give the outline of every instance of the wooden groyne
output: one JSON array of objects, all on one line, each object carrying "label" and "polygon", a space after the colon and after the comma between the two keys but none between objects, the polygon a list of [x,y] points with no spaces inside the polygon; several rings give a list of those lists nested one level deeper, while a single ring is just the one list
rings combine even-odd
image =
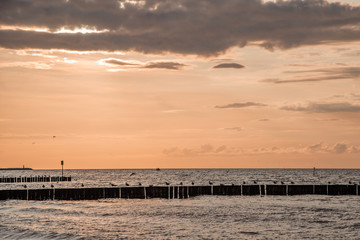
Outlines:
[{"label": "wooden groyne", "polygon": [[140,186],[134,187],[78,188],[61,188],[33,189],[11,190],[0,190],[0,200],[14,199],[25,200],[95,200],[105,198],[143,199],[159,198],[174,199],[181,199],[204,195],[231,195],[252,196],[281,195],[285,196],[298,195],[355,195],[359,196],[359,185],[347,185],[342,185],[222,185],[200,186]]},{"label": "wooden groyne", "polygon": [[21,183],[40,182],[69,182],[73,179],[71,177],[59,176],[37,176],[23,177],[19,176],[21,177],[4,177],[0,178],[0,183]]}]

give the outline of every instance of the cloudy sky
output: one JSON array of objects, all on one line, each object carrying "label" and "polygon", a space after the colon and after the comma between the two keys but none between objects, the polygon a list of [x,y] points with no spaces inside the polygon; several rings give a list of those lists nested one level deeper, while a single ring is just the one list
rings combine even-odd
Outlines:
[{"label": "cloudy sky", "polygon": [[1,0],[0,8],[0,167],[58,168],[62,159],[68,168],[318,168],[360,168],[360,1],[293,0],[273,1],[249,0],[108,0]]}]

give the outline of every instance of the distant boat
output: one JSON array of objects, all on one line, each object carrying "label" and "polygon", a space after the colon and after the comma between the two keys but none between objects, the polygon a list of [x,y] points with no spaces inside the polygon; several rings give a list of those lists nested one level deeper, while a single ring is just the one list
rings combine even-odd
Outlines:
[{"label": "distant boat", "polygon": [[156,171],[160,171],[160,168],[156,168]]}]

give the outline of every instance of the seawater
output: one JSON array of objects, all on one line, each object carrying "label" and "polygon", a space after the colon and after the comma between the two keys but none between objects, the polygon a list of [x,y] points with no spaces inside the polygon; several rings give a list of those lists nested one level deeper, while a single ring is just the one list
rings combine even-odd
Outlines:
[{"label": "seawater", "polygon": [[[187,199],[149,199],[145,200],[123,199],[104,199],[93,201],[26,201],[14,200],[0,201],[0,239],[360,239],[360,196],[334,196],[306,195],[301,196],[203,196]],[[199,185],[207,185],[210,180],[216,184],[240,184],[244,181],[270,184],[275,181],[302,183],[337,183],[360,182],[360,170],[322,169],[316,170],[314,175],[313,169],[196,169],[122,170],[65,170],[65,175],[71,175],[74,179],[72,183],[26,183],[28,188],[48,187],[52,184],[57,188],[66,187],[79,187],[82,183],[86,187],[115,185],[124,186],[126,182],[131,185],[136,185],[140,182],[144,185],[164,185],[166,181],[175,185],[181,182],[186,185],[193,181]],[[33,171],[0,171],[0,176],[61,175],[60,170],[35,170]],[[24,188],[22,183],[1,184],[0,189]]]}]

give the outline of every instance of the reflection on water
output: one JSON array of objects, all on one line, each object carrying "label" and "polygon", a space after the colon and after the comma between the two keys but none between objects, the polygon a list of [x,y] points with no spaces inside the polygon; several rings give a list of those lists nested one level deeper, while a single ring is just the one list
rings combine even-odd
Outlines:
[{"label": "reflection on water", "polygon": [[190,199],[178,200],[153,199],[147,200],[106,199],[99,201],[23,201],[13,200],[1,202],[0,207],[1,216],[0,239],[145,239],[262,239],[266,238],[275,239],[283,238],[292,239],[334,239],[340,236],[346,239],[355,239],[359,236],[360,216],[359,196],[318,196],[310,195],[289,197],[279,196],[254,197],[203,196]]}]

